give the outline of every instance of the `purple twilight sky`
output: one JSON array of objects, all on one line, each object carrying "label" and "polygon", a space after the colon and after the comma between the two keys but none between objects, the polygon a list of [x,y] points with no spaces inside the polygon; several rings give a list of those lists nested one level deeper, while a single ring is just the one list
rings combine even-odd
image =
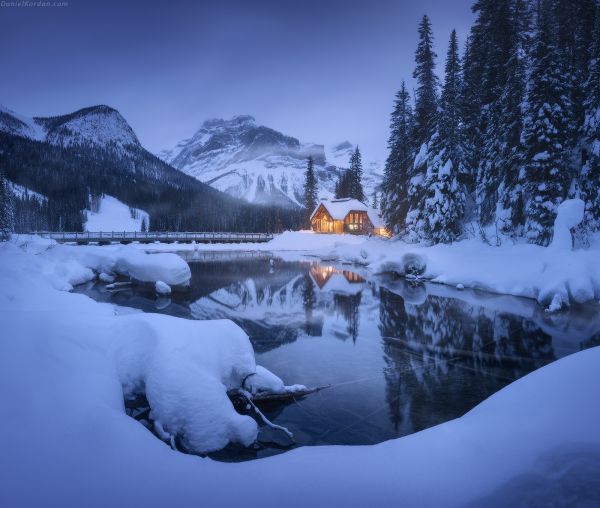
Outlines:
[{"label": "purple twilight sky", "polygon": [[313,0],[133,1],[125,2],[68,0],[68,7],[0,7],[0,43],[3,51],[0,104],[28,116],[62,114],[90,105],[105,103],[119,110],[132,125],[144,146],[155,152],[191,135],[206,118],[253,114],[259,122],[305,141],[332,144],[346,139],[360,144],[367,160],[385,159],[389,116],[394,96],[403,78],[412,86],[413,59],[417,38],[417,25],[424,12],[432,19],[438,56],[438,73],[442,74],[447,42],[452,28],[457,30],[462,47],[472,19],[471,0]]}]

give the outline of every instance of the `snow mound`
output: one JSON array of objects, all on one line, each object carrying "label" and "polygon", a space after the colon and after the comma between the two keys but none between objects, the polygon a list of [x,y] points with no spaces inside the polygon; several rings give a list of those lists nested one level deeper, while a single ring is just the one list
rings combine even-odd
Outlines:
[{"label": "snow mound", "polygon": [[[113,355],[121,384],[126,395],[143,389],[150,405],[152,417],[163,435],[178,436],[186,449],[198,453],[204,453],[221,449],[231,442],[240,443],[247,447],[255,441],[258,431],[257,424],[251,417],[238,414],[227,396],[227,390],[239,388],[243,380],[256,369],[253,350],[247,335],[230,320],[204,321],[186,320],[163,315],[143,314],[131,316],[122,316],[115,320],[112,330]],[[260,368],[268,376],[276,377],[265,369]]]},{"label": "snow mound", "polygon": [[426,258],[421,254],[411,253],[407,253],[402,256],[401,262],[403,273],[407,275],[421,276],[425,272],[427,265]]},{"label": "snow mound", "polygon": [[191,271],[188,264],[180,257],[174,254],[163,253],[155,254],[146,254],[142,252],[131,249],[124,249],[116,259],[115,270],[119,273],[129,276],[137,281],[153,283],[160,281],[171,286],[188,286],[191,279]]},{"label": "snow mound", "polygon": [[557,211],[557,216],[554,223],[554,233],[552,241],[549,247],[554,250],[563,250],[567,251],[572,249],[573,244],[572,239],[571,229],[580,224],[584,218],[585,204],[581,199],[568,199],[559,205]]},{"label": "snow mound", "polygon": [[105,272],[101,272],[98,277],[98,279],[102,282],[110,284],[114,282],[115,281],[115,277],[112,275]]},{"label": "snow mound", "polygon": [[31,235],[20,235],[17,244],[30,252],[34,251],[39,254],[44,254],[43,272],[51,276],[55,288],[68,291],[74,286],[92,280],[95,276],[94,272],[98,273],[117,274],[128,277],[140,282],[155,284],[158,280],[170,286],[179,288],[188,286],[191,279],[191,271],[186,261],[176,254],[170,253],[149,254],[139,249],[135,245],[85,246],[58,245],[52,241]]},{"label": "snow mound", "polygon": [[155,290],[157,294],[162,295],[167,295],[171,294],[171,287],[167,284],[162,281],[158,280],[160,281],[156,281],[155,286]]},{"label": "snow mound", "polygon": [[[46,413],[51,406],[54,416],[46,425],[53,425],[56,419],[79,411],[80,404],[63,404],[61,397],[98,397],[92,406],[123,414],[123,396],[142,393],[147,397],[158,432],[164,436],[177,437],[188,450],[201,453],[217,450],[232,442],[250,445],[257,436],[257,424],[253,418],[237,414],[227,394],[228,390],[240,388],[247,377],[258,371],[257,389],[262,391],[274,387],[279,391],[293,390],[267,370],[256,365],[253,348],[247,334],[230,320],[200,321],[155,314],[137,314],[116,315],[113,305],[99,304],[84,296],[55,290],[71,288],[74,280],[91,280],[94,276],[91,266],[96,270],[105,263],[110,249],[86,247],[81,248],[59,246],[43,249],[44,242],[33,241],[20,247],[13,243],[0,243],[0,261],[12,269],[0,272],[0,311],[8,337],[15,338],[14,345],[21,348],[20,336],[35,344],[40,344],[49,364],[58,363],[49,373],[37,368],[23,382],[29,386],[39,384],[39,379],[52,378],[51,385],[44,385],[45,396],[29,402],[42,405]],[[87,418],[95,418],[94,411],[86,409]],[[3,334],[0,346],[6,345]],[[90,255],[75,254],[88,251]],[[63,396],[56,392],[64,389]]]},{"label": "snow mound", "polygon": [[84,224],[84,231],[102,232],[123,231],[129,232],[142,230],[142,223],[144,223],[147,229],[150,225],[150,219],[148,213],[140,209],[130,207],[112,196],[104,195],[101,199],[97,211],[86,211],[86,220]]},{"label": "snow mound", "polygon": [[263,392],[274,393],[278,394],[296,392],[302,390],[306,390],[306,386],[302,385],[296,385],[286,386],[280,378],[268,370],[261,366],[257,365],[254,373],[245,380],[244,385],[252,395]]}]

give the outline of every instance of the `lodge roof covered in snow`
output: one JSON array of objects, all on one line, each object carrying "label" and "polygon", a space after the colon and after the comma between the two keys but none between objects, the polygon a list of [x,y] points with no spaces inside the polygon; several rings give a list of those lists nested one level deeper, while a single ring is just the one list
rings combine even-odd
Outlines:
[{"label": "lodge roof covered in snow", "polygon": [[362,211],[367,212],[369,219],[375,228],[379,228],[384,227],[384,223],[377,210],[374,209],[355,199],[349,198],[340,198],[331,200],[325,199],[321,199],[311,215],[311,219],[313,218],[321,205],[323,205],[334,220],[344,220],[347,215],[352,211]]}]

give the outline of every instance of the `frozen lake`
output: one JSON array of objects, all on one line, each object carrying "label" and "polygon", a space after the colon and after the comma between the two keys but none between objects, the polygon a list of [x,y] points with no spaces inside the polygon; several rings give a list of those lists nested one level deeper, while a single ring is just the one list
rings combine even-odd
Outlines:
[{"label": "frozen lake", "polygon": [[[206,253],[190,252],[183,254],[193,270],[190,292],[163,298],[138,287],[110,291],[101,283],[91,283],[76,289],[99,301],[192,319],[231,319],[246,331],[254,346],[257,362],[278,375],[288,384],[300,383],[309,386],[330,386],[295,402],[263,408],[266,415],[275,423],[291,429],[297,446],[333,444],[372,444],[421,430],[460,416],[512,381],[563,356],[600,343],[600,320],[597,306],[580,307],[558,314],[548,314],[533,301],[400,279],[372,277],[351,266],[332,265],[312,260],[287,261],[269,253]],[[281,438],[264,428],[259,437],[263,443],[252,449],[231,448],[210,456],[230,461],[269,455],[286,448]]]}]

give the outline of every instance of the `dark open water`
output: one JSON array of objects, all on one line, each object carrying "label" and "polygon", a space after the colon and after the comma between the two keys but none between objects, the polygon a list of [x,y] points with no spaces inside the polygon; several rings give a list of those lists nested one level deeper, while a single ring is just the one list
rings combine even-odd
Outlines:
[{"label": "dark open water", "polygon": [[[280,376],[286,384],[300,383],[309,386],[332,386],[289,404],[263,408],[266,415],[275,423],[291,429],[296,445],[371,444],[398,437],[459,417],[507,384],[559,358],[600,343],[600,319],[597,306],[579,307],[560,314],[548,314],[532,300],[450,289],[445,286],[380,277],[368,277],[349,266],[335,266],[313,261],[290,262],[266,253],[185,253],[193,274],[190,291],[165,300],[136,287],[111,293],[101,282],[77,289],[97,300],[192,319],[231,318],[248,333],[255,348],[257,362]],[[213,456],[226,460],[236,460],[263,456],[278,452],[278,447],[269,443],[252,450],[229,449]],[[263,429],[262,440],[286,444],[269,429]]]}]

